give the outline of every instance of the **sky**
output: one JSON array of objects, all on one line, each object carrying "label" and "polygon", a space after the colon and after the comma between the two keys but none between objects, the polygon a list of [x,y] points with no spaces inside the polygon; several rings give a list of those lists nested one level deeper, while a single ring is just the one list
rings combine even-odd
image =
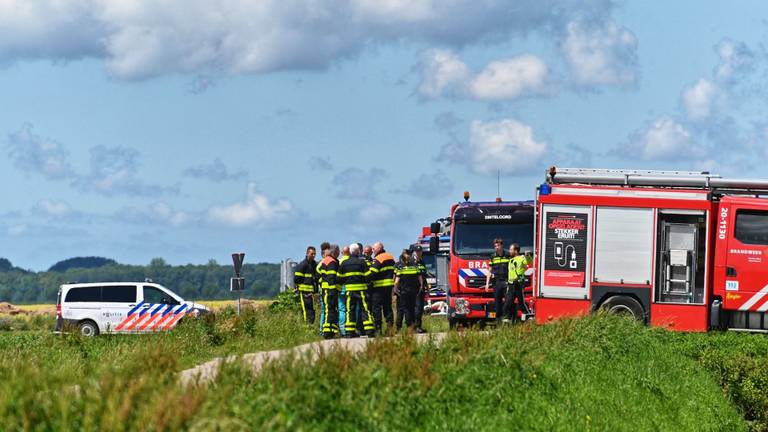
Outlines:
[{"label": "sky", "polygon": [[414,242],[422,227],[445,215],[466,189],[475,201],[532,199],[547,166],[650,169],[706,170],[733,177],[768,178],[768,121],[765,82],[768,71],[768,6],[767,2],[553,0],[55,0],[0,0],[0,173],[5,199],[0,211],[0,254],[20,267],[41,270],[72,256],[104,256],[128,264],[145,264],[157,256],[172,264],[230,262],[229,253],[246,252],[246,262],[276,262],[285,258],[301,259],[307,244],[381,241],[393,252]]}]

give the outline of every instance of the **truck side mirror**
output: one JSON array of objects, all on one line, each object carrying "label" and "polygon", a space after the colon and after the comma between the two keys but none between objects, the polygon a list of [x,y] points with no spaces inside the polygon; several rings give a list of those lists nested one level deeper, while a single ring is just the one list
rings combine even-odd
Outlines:
[{"label": "truck side mirror", "polygon": [[436,236],[432,236],[431,238],[430,236],[429,246],[429,250],[430,254],[437,254],[439,251],[439,246],[440,238]]},{"label": "truck side mirror", "polygon": [[434,222],[430,224],[430,232],[433,234],[439,234],[441,229],[441,227],[440,223],[436,222]]}]

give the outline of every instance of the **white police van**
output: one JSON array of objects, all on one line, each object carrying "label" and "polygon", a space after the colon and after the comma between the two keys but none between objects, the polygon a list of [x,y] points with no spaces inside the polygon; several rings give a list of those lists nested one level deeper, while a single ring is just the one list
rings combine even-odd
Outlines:
[{"label": "white police van", "polygon": [[196,316],[210,311],[206,306],[186,301],[168,289],[158,284],[147,282],[142,283],[110,282],[108,283],[82,283],[61,285],[57,299],[57,316],[56,331],[60,332],[70,329],[76,329],[84,336],[93,336],[103,333],[144,333],[171,330],[185,316]]}]

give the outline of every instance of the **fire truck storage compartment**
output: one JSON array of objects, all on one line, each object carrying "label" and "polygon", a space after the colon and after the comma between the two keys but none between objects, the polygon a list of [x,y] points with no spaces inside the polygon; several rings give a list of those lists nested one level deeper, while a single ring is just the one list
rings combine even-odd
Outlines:
[{"label": "fire truck storage compartment", "polygon": [[706,216],[704,211],[666,210],[660,210],[657,223],[658,228],[657,239],[657,278],[654,298],[656,303],[699,304],[704,304],[705,275],[706,263]]},{"label": "fire truck storage compartment", "polygon": [[653,209],[646,208],[597,207],[596,212],[595,260],[594,279],[595,283],[633,284],[650,286],[652,278],[653,244]]},{"label": "fire truck storage compartment", "polygon": [[544,224],[539,227],[541,244],[539,250],[543,251],[542,258],[543,264],[539,270],[539,276],[542,280],[539,296],[548,298],[571,299],[589,299],[589,280],[588,273],[591,265],[590,258],[592,231],[592,206],[582,206],[550,205],[542,205],[542,213]]}]

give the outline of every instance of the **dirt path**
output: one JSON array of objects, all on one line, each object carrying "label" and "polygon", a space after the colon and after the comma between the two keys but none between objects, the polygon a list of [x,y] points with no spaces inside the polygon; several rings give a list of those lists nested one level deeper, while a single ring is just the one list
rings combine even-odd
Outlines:
[{"label": "dirt path", "polygon": [[[255,374],[268,362],[279,359],[284,356],[293,354],[297,357],[307,355],[312,359],[317,358],[321,352],[328,352],[333,350],[342,349],[354,353],[363,351],[369,343],[380,339],[370,338],[356,338],[354,339],[342,339],[326,340],[304,344],[292,348],[247,354],[240,356],[231,356],[224,358],[217,358],[181,372],[180,379],[183,386],[194,383],[207,384],[215,379],[223,362],[231,362],[241,358],[243,363],[251,367]],[[440,345],[448,333],[435,333],[433,334],[418,334],[413,336],[418,342],[423,343],[431,340]]]}]

